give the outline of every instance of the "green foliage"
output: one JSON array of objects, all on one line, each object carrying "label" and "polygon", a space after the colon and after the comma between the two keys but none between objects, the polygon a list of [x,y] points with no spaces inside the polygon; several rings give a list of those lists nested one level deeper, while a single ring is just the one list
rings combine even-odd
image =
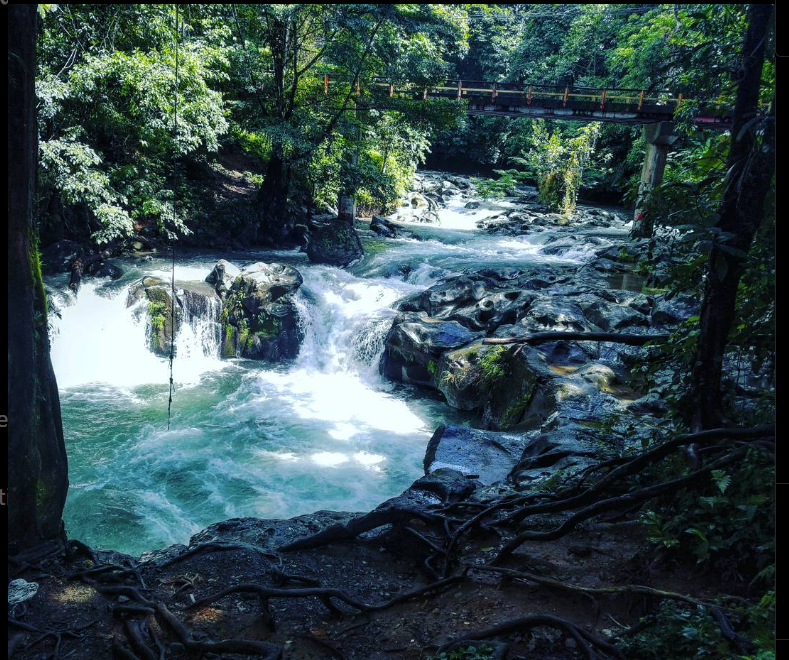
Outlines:
[{"label": "green foliage", "polygon": [[579,189],[583,180],[584,171],[596,155],[598,162],[608,162],[610,154],[596,154],[595,149],[602,124],[593,122],[570,130],[557,128],[549,133],[544,120],[534,120],[528,148],[521,156],[511,158],[512,163],[523,166],[523,170],[496,171],[500,178],[492,183],[476,182],[482,196],[504,195],[514,184],[532,179],[537,181],[540,201],[550,210],[563,213],[568,218],[575,210]]},{"label": "green foliage", "polygon": [[[89,214],[90,237],[99,244],[130,236],[136,225],[152,224],[165,234],[188,233],[185,221],[189,208],[183,203],[174,216],[172,200],[173,160],[215,152],[228,128],[225,105],[220,92],[210,86],[222,78],[215,52],[200,42],[181,41],[178,52],[178,90],[175,85],[175,24],[169,7],[137,5],[135,10],[118,10],[113,17],[106,9],[91,5],[71,6],[58,5],[45,14],[39,48],[43,55],[37,81],[41,143],[41,170],[39,208],[46,209],[44,225],[62,223],[60,205],[84,207]],[[84,33],[78,38],[70,28],[74,23],[83,26]],[[126,28],[122,34],[115,33],[120,23]],[[177,111],[177,139],[174,134]],[[100,31],[102,26],[113,34]]]},{"label": "green foliage", "polygon": [[152,328],[157,331],[163,328],[166,320],[165,315],[170,313],[169,306],[164,302],[150,301],[148,307],[148,312],[150,319]]},{"label": "green foliage", "polygon": [[760,573],[774,564],[775,514],[773,496],[775,477],[774,468],[766,463],[756,450],[751,450],[744,461],[732,469],[714,471],[707,486],[702,490],[678,492],[660,509],[643,512],[642,517],[650,541],[660,547],[673,552],[678,556],[694,556],[698,564],[712,566],[725,573],[748,575],[753,579]]},{"label": "green foliage", "polygon": [[665,658],[684,658],[696,660],[775,660],[775,641],[773,632],[775,624],[775,594],[770,590],[757,605],[748,607],[736,606],[727,610],[727,619],[737,633],[742,635],[754,648],[747,656],[738,654],[723,634],[720,627],[708,610],[672,603],[664,603],[656,613],[643,620],[648,625],[645,630],[621,639],[621,649],[627,658],[634,660],[661,660]]},{"label": "green foliage", "polygon": [[442,652],[434,656],[432,660],[491,660],[493,652],[493,647],[485,645],[462,647],[446,652]]}]

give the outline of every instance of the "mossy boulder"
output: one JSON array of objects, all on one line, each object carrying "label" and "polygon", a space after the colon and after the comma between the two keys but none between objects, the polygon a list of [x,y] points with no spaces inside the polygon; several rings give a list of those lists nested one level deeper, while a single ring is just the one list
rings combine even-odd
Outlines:
[{"label": "mossy boulder", "polygon": [[353,225],[334,216],[324,215],[313,218],[304,237],[306,242],[305,250],[311,262],[326,264],[343,267],[360,258],[365,254],[360,238]]},{"label": "mossy boulder", "polygon": [[173,301],[170,290],[163,286],[152,286],[144,289],[144,294],[148,302],[146,310],[149,322],[148,327],[148,338],[151,351],[159,356],[169,356],[171,345],[182,321],[182,310],[177,301],[173,310]]},{"label": "mossy boulder", "polygon": [[296,358],[303,335],[294,297],[303,280],[301,274],[294,268],[279,263],[268,264],[260,262],[243,269],[235,279],[227,292],[221,317],[222,329],[222,357],[241,357],[269,361]]},{"label": "mossy boulder", "polygon": [[532,421],[531,406],[541,400],[537,395],[543,390],[541,386],[549,377],[540,355],[529,347],[509,347],[484,344],[479,341],[472,344],[444,354],[438,365],[437,385],[451,406],[463,410],[481,412],[484,428],[499,430],[528,427]]},{"label": "mossy boulder", "polygon": [[481,337],[482,333],[472,331],[455,321],[445,321],[429,317],[423,313],[402,313],[397,316],[385,341],[385,348],[381,364],[381,373],[390,379],[415,384],[438,388],[439,361],[445,352],[457,349],[470,343]]}]

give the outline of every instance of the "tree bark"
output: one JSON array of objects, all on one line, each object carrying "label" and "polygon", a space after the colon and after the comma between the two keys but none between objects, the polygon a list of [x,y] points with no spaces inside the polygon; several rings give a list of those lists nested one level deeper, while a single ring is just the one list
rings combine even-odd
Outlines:
[{"label": "tree bark", "polygon": [[67,462],[62,429],[58,391],[50,357],[45,293],[38,260],[37,234],[33,219],[34,199],[38,150],[34,80],[37,5],[11,4],[6,8],[8,13],[8,370],[9,445],[8,450],[8,550],[11,554],[63,535],[62,513],[68,487]]},{"label": "tree bark", "polygon": [[[728,181],[719,210],[720,220],[717,227],[732,238],[714,242],[710,255],[703,302],[700,315],[700,332],[696,358],[692,373],[690,421],[695,431],[721,425],[723,420],[721,383],[723,359],[729,333],[734,320],[738,286],[745,267],[748,251],[764,215],[764,201],[775,173],[775,128],[774,107],[761,125],[758,120],[760,88],[769,26],[773,11],[773,4],[751,4],[748,8],[749,23],[743,47],[743,58],[731,132],[731,141],[727,165]],[[763,135],[759,141],[756,128],[764,126]]]}]

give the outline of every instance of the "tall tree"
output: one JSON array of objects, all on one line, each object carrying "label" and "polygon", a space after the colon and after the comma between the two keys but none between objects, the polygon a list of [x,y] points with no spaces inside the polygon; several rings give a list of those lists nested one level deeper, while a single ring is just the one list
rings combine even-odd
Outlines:
[{"label": "tall tree", "polygon": [[9,445],[8,450],[8,541],[10,554],[60,536],[63,532],[62,513],[68,487],[67,462],[62,429],[58,390],[51,362],[47,326],[47,305],[37,252],[37,234],[34,222],[34,196],[38,150],[34,77],[37,12],[37,5],[11,4],[8,9],[8,358]]},{"label": "tall tree", "polygon": [[764,4],[750,4],[748,10],[748,24],[742,52],[742,63],[731,132],[731,140],[727,163],[727,184],[719,210],[720,219],[717,225],[720,239],[713,243],[710,254],[700,321],[700,331],[696,360],[693,368],[691,397],[693,426],[699,430],[720,425],[722,418],[721,378],[724,354],[735,313],[737,290],[746,265],[747,254],[764,215],[764,201],[772,182],[775,169],[775,126],[774,105],[767,117],[761,118],[759,109],[762,75],[774,5]]}]

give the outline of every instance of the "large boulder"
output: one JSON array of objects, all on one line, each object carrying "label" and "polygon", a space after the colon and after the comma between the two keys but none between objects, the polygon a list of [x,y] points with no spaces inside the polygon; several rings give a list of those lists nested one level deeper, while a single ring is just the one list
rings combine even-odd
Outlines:
[{"label": "large boulder", "polygon": [[69,271],[74,260],[83,253],[83,246],[79,243],[75,241],[64,239],[50,245],[45,248],[41,251],[41,265],[42,271],[46,274],[60,273]]},{"label": "large boulder", "polygon": [[163,285],[143,287],[144,295],[148,302],[145,309],[148,319],[148,337],[150,350],[157,355],[165,357],[169,356],[172,343],[181,325],[182,319],[182,312],[181,307],[177,302],[173,307],[173,300],[170,289]]},{"label": "large boulder", "polygon": [[438,371],[438,361],[445,352],[461,347],[481,337],[481,333],[472,331],[455,321],[445,321],[429,317],[423,313],[405,313],[398,314],[385,340],[385,348],[381,364],[381,373],[393,380],[436,387]]},{"label": "large boulder", "polygon": [[429,441],[424,461],[425,474],[429,475],[441,469],[451,469],[466,475],[472,475],[484,485],[489,485],[506,479],[521,457],[525,444],[524,436],[515,434],[499,433],[478,430],[463,426],[448,425],[439,427]]},{"label": "large boulder", "polygon": [[524,316],[535,297],[532,293],[518,286],[516,273],[469,274],[451,278],[433,286],[424,291],[401,300],[398,304],[398,309],[405,311],[424,312],[432,317],[444,320],[453,320],[475,331],[492,331],[500,325],[516,323]]},{"label": "large boulder", "polygon": [[303,281],[301,274],[293,267],[277,263],[268,264],[259,262],[244,269],[235,279],[226,296],[222,317],[222,357],[242,357],[270,361],[295,358],[303,336],[295,303],[294,296]]},{"label": "large boulder", "polygon": [[326,215],[313,217],[304,236],[306,242],[305,251],[312,262],[344,267],[363,256],[364,252],[360,238],[354,227],[349,223],[339,219],[335,216]]}]

